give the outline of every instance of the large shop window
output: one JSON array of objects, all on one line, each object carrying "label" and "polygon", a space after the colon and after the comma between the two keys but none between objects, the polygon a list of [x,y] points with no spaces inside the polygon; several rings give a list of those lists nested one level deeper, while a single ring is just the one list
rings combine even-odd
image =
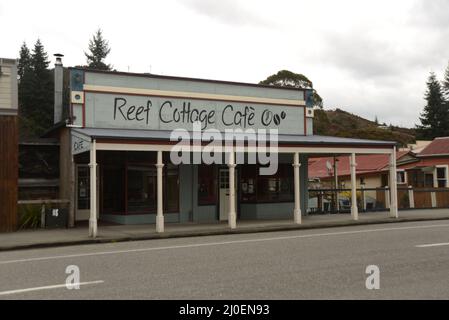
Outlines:
[{"label": "large shop window", "polygon": [[[130,163],[115,166],[109,165],[105,165],[102,172],[103,177],[102,182],[102,212],[114,214],[136,214],[155,213],[157,208],[157,170],[153,164],[147,164]],[[166,164],[163,168],[163,212],[179,212],[179,167],[171,164]]]},{"label": "large shop window", "polygon": [[293,167],[289,164],[279,164],[278,170],[275,175],[266,176],[258,175],[259,171],[259,167],[255,165],[246,165],[241,167],[241,177],[240,181],[241,197],[241,201],[250,203],[253,202],[260,202],[264,203],[269,202],[292,202],[294,199]]},{"label": "large shop window", "polygon": [[259,202],[288,202],[293,201],[294,192],[293,177],[293,167],[288,164],[279,164],[278,170],[276,174],[271,176],[258,176],[257,188],[258,190],[257,194],[257,198]]},{"label": "large shop window", "polygon": [[104,213],[121,213],[125,211],[125,202],[124,196],[119,196],[125,194],[125,168],[120,166],[113,166],[105,165],[102,172],[103,176],[102,191],[102,201],[103,207],[102,209]]},{"label": "large shop window", "polygon": [[[127,185],[128,209],[128,213],[144,213],[149,212],[154,213],[157,208],[157,169],[152,166],[144,166],[128,165],[128,180]],[[179,171],[177,166],[170,164],[165,164],[163,171],[163,212],[175,212],[179,211]]]},{"label": "large shop window", "polygon": [[215,166],[209,165],[198,165],[198,205],[212,205],[217,203],[217,180]]},{"label": "large shop window", "polygon": [[136,213],[151,212],[156,210],[157,188],[157,183],[156,168],[141,166],[129,165],[127,172],[128,176],[127,187],[127,193],[128,213]]}]

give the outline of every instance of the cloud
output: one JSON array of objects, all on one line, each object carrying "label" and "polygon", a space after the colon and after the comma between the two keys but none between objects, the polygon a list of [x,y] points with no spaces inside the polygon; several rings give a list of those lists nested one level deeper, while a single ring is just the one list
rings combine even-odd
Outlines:
[{"label": "cloud", "polygon": [[[245,2],[234,0],[219,1],[213,0],[185,0],[180,2],[190,9],[199,14],[228,25],[237,26],[273,27],[275,24],[264,16],[256,14],[256,11],[248,9],[242,4]],[[253,6],[257,6],[257,2],[252,4]],[[268,17],[268,12],[266,12],[266,13]]]},{"label": "cloud", "polygon": [[415,3],[411,10],[410,18],[410,22],[418,25],[425,28],[432,28],[433,31],[434,28],[441,29],[449,29],[449,1],[445,0],[440,0],[424,1],[422,0]]}]

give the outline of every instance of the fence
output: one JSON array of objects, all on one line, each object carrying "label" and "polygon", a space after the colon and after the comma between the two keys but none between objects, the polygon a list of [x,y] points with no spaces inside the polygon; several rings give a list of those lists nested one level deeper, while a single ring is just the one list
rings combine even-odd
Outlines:
[{"label": "fence", "polygon": [[[423,188],[401,187],[397,189],[398,205],[398,210],[411,209],[449,208],[449,188]],[[309,213],[346,213],[351,211],[351,189],[309,189],[308,208]],[[358,211],[363,212],[388,210],[390,205],[390,189],[386,187],[384,188],[358,188],[356,194]]]}]

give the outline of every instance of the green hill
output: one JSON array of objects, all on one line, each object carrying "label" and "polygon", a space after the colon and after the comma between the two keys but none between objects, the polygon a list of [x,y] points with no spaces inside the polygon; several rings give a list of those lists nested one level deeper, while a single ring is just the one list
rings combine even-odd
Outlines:
[{"label": "green hill", "polygon": [[374,122],[337,108],[336,110],[325,110],[319,109],[315,110],[314,125],[314,134],[321,135],[366,139],[383,140],[397,141],[401,146],[405,146],[409,143],[415,143],[415,133],[414,129],[403,128],[394,126],[379,125]]}]

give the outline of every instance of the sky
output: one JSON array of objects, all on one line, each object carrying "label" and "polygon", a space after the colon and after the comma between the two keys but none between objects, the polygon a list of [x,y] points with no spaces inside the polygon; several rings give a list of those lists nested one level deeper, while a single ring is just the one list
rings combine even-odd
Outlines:
[{"label": "sky", "polygon": [[429,72],[434,71],[441,80],[449,61],[449,0],[377,0],[373,1],[341,0],[337,1],[271,0],[175,0],[145,1],[131,0],[123,1],[79,0],[70,2],[46,0],[35,1],[13,0],[0,0],[0,57],[16,58],[23,41],[31,48],[39,37],[54,64],[53,53],[63,53],[65,67],[86,64],[84,53],[94,32],[100,27],[111,48],[106,61],[119,71],[142,72],[179,76],[256,83],[283,69],[303,74],[313,81],[314,87],[323,98],[325,110],[339,108],[372,120],[376,117],[382,123],[412,127],[419,122],[419,115],[425,103],[423,99]]}]

